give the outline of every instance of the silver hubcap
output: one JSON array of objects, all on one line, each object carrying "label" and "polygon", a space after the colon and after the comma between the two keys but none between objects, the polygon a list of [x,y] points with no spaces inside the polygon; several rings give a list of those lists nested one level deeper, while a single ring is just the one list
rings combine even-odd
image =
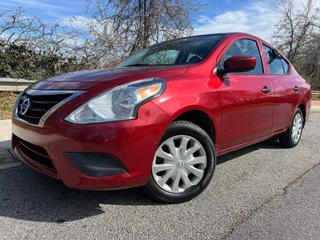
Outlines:
[{"label": "silver hubcap", "polygon": [[303,123],[303,118],[301,114],[299,113],[297,114],[296,114],[294,119],[293,122],[292,131],[291,136],[292,140],[295,144],[298,143],[298,142],[300,138],[302,133]]},{"label": "silver hubcap", "polygon": [[166,140],[159,146],[155,154],[152,166],[152,174],[155,181],[163,190],[174,193],[178,193],[183,192],[192,186],[196,185],[200,182],[204,175],[204,171],[207,164],[207,160],[206,153],[201,143],[193,137],[185,135],[177,135]]}]

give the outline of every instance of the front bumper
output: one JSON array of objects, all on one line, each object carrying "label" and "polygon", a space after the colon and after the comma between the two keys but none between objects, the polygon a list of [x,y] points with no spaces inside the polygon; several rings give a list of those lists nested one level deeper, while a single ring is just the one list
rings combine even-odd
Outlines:
[{"label": "front bumper", "polygon": [[[139,108],[139,118],[134,120],[110,123],[103,123],[87,125],[77,125],[66,122],[59,118],[57,114],[53,114],[47,121],[44,127],[31,126],[16,119],[12,119],[13,127],[13,135],[12,146],[19,157],[23,162],[40,172],[54,178],[59,179],[71,188],[96,190],[125,188],[129,187],[138,186],[146,184],[150,176],[152,162],[154,154],[162,136],[170,122],[168,115],[150,101]],[[85,170],[82,165],[95,169],[101,167],[100,163],[103,167],[110,166],[110,171],[101,172],[98,174]],[[74,156],[78,156],[81,161],[80,166],[73,160]],[[104,161],[109,161],[110,155],[113,160],[108,163],[104,164]],[[101,162],[95,166],[97,160]],[[98,160],[94,156],[100,156]]]}]

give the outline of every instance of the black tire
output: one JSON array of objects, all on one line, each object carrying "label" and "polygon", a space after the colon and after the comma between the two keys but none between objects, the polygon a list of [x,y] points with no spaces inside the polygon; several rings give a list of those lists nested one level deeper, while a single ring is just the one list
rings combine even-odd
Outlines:
[{"label": "black tire", "polygon": [[302,123],[304,127],[304,121],[305,121],[303,113],[300,108],[298,108],[295,113],[292,121],[290,126],[286,132],[280,135],[279,136],[279,141],[280,145],[286,148],[292,148],[298,145],[300,141],[302,133],[302,131],[300,136],[298,140],[299,141],[294,141],[292,135],[294,119],[295,119],[296,115],[300,114],[302,118]]},{"label": "black tire", "polygon": [[204,170],[204,174],[200,182],[196,185],[191,187],[185,191],[181,193],[173,193],[163,190],[156,182],[151,173],[150,179],[148,183],[144,188],[145,192],[152,198],[158,201],[166,203],[179,203],[188,201],[192,199],[198,195],[203,192],[210,182],[213,176],[216,164],[216,156],[211,138],[209,136],[204,130],[197,125],[187,121],[176,121],[171,124],[168,128],[161,141],[159,145],[167,139],[174,136],[179,135],[187,135],[192,137],[199,141],[206,152],[207,162],[206,168]]}]

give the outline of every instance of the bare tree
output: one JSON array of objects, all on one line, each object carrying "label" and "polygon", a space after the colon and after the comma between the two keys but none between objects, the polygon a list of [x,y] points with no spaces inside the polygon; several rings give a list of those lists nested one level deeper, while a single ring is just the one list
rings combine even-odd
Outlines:
[{"label": "bare tree", "polygon": [[59,23],[48,23],[39,18],[28,14],[20,7],[15,10],[0,11],[0,66],[1,76],[23,77],[35,79],[39,79],[68,70],[66,63],[74,55],[73,48],[70,43],[75,43],[70,38],[75,36],[70,34],[70,30]]},{"label": "bare tree", "polygon": [[278,6],[281,16],[281,18],[275,29],[274,36],[274,40],[275,44],[287,57],[295,66],[300,73],[315,85],[320,85],[320,14],[318,9],[315,4],[315,0],[307,0],[304,4],[299,0],[281,0]]},{"label": "bare tree", "polygon": [[4,11],[0,12],[0,37],[4,45],[12,44],[19,45],[23,45],[27,46],[29,50],[40,51],[45,52],[49,54],[55,54],[59,52],[63,47],[61,46],[67,37],[68,36],[67,32],[57,23],[52,24],[48,24],[41,19],[37,17],[26,14],[21,7],[17,9],[12,11]]},{"label": "bare tree", "polygon": [[[4,69],[10,74],[25,63],[25,67],[18,73],[28,71],[22,76],[30,76],[39,79],[54,74],[86,68],[97,68],[113,66],[117,62],[130,54],[157,42],[191,34],[192,28],[189,19],[189,13],[199,5],[194,0],[86,0],[88,16],[74,17],[53,23],[49,23],[38,17],[28,14],[21,8],[14,10],[0,11],[0,52],[4,58],[10,52],[11,56],[21,57],[20,65],[11,59],[8,64],[4,61],[0,62],[0,70]],[[28,57],[24,57],[27,53]]]},{"label": "bare tree", "polygon": [[297,60],[300,50],[305,46],[312,41],[312,33],[319,30],[319,9],[315,7],[315,0],[307,0],[305,4],[302,4],[301,1],[293,0],[281,0],[279,4],[279,9],[282,16],[279,23],[276,26],[274,37],[276,45],[287,55],[288,59],[294,62]]},{"label": "bare tree", "polygon": [[189,13],[199,5],[195,1],[189,0],[98,0],[88,0],[88,14],[94,22],[89,28],[90,34],[95,37],[95,44],[92,46],[99,52],[96,56],[102,60],[102,65],[108,65],[108,63],[118,60],[130,54],[157,42],[176,38],[181,36],[190,35],[192,31],[192,27],[189,20]]},{"label": "bare tree", "polygon": [[13,11],[4,11],[0,13],[0,22],[2,23],[0,26],[0,37],[5,38],[7,43],[12,42],[10,43],[15,43],[24,42],[26,39],[26,37],[36,39],[42,38],[45,34],[45,26],[43,22],[38,18],[33,16],[29,16],[25,14],[21,7]]}]

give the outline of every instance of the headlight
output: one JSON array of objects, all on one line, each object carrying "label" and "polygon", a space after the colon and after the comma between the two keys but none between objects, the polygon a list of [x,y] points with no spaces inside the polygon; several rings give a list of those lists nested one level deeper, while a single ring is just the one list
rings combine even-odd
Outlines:
[{"label": "headlight", "polygon": [[65,121],[78,124],[83,124],[127,120],[136,118],[137,110],[140,105],[153,98],[160,95],[163,91],[165,87],[165,83],[163,80],[155,79],[148,79],[137,81],[114,88],[105,92],[90,100],[86,103],[82,105],[66,117]]}]

